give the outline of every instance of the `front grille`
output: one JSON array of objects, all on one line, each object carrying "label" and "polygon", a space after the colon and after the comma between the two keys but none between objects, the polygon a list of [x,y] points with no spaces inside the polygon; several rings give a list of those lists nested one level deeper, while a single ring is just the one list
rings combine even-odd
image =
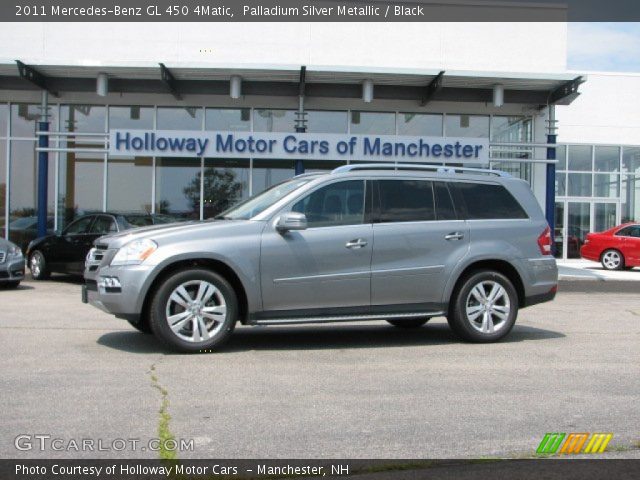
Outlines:
[{"label": "front grille", "polygon": [[5,271],[0,271],[0,279],[5,279],[9,278],[9,272]]},{"label": "front grille", "polygon": [[100,248],[102,245],[98,245],[91,249],[86,258],[85,263],[85,267],[88,271],[93,272],[97,271],[106,253],[106,249]]},{"label": "front grille", "polygon": [[0,251],[0,263],[4,263],[6,259],[6,252],[4,251]]}]

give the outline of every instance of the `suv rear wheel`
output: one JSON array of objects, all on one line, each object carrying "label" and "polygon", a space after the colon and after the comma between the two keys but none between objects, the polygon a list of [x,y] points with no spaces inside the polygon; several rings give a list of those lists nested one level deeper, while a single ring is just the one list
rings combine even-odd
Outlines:
[{"label": "suv rear wheel", "polygon": [[474,273],[464,279],[453,297],[448,322],[454,332],[466,341],[483,343],[498,341],[509,333],[515,323],[518,307],[518,299],[517,294],[510,280],[499,272],[488,270],[483,270]]},{"label": "suv rear wheel", "polygon": [[154,334],[173,349],[184,352],[197,352],[215,349],[224,343],[233,331],[237,318],[238,307],[236,295],[232,286],[221,276],[208,270],[194,269],[179,272],[164,280],[156,291],[150,310],[150,325]]}]

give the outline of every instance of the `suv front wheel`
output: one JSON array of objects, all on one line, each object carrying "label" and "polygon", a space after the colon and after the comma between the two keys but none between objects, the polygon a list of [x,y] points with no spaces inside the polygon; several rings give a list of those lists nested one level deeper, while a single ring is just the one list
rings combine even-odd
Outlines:
[{"label": "suv front wheel", "polygon": [[202,269],[193,269],[179,272],[167,278],[161,283],[154,296],[151,306],[150,325],[153,333],[173,349],[184,352],[200,352],[215,349],[224,343],[232,333],[237,319],[238,311],[237,298],[233,287],[221,276],[211,271]]},{"label": "suv front wheel", "polygon": [[488,270],[482,270],[474,273],[464,279],[455,294],[448,318],[448,322],[454,332],[466,341],[482,343],[498,341],[510,332],[516,320],[518,308],[518,296],[510,280],[499,272]]}]

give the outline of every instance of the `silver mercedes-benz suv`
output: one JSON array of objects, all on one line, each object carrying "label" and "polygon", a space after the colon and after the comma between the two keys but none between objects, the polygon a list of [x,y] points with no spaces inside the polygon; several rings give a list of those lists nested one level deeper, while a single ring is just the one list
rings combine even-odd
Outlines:
[{"label": "silver mercedes-benz suv", "polygon": [[399,328],[419,328],[432,317],[445,316],[454,332],[465,341],[493,343],[511,331],[519,309],[555,298],[557,287],[557,268],[551,247],[550,229],[528,184],[503,172],[417,165],[361,164],[340,167],[332,172],[303,174],[277,185],[208,221],[150,227],[98,238],[86,261],[83,301],[126,320],[141,331],[151,332],[174,349],[187,352],[207,351],[219,347],[233,331],[237,322],[248,325],[265,325],[384,320]]}]

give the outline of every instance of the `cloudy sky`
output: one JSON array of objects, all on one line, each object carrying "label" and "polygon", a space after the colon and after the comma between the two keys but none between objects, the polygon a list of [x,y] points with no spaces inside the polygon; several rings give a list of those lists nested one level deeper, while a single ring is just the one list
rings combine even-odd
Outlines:
[{"label": "cloudy sky", "polygon": [[568,68],[575,70],[634,72],[640,72],[640,23],[569,23],[568,50]]}]

